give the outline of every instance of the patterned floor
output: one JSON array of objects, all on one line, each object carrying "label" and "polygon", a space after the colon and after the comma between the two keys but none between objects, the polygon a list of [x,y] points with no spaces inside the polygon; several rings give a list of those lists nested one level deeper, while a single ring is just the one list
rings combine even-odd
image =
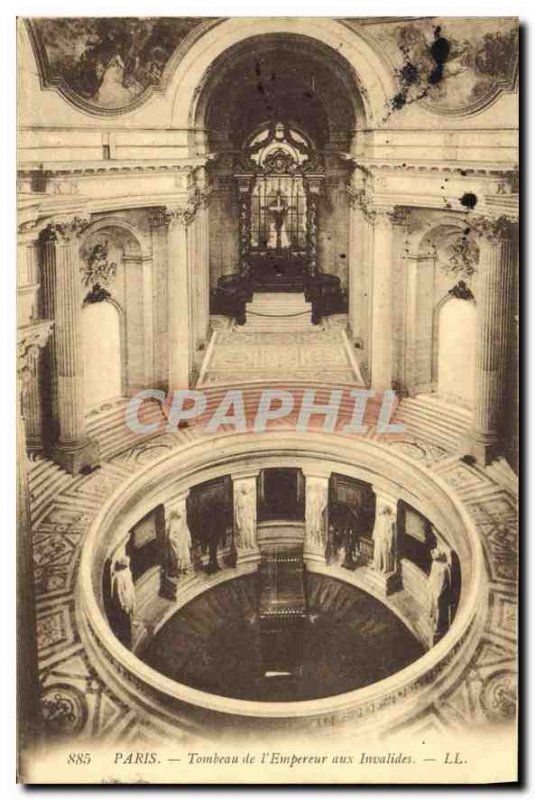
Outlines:
[{"label": "patterned floor", "polygon": [[227,384],[235,384],[274,381],[280,380],[281,375],[291,376],[292,381],[314,381],[318,383],[328,383],[364,386],[363,379],[343,327],[324,328],[319,326],[309,331],[297,330],[291,332],[265,331],[247,331],[246,327],[215,332],[198,384],[199,387]]},{"label": "patterned floor", "polygon": [[[166,452],[182,447],[185,441],[197,435],[194,430],[160,434],[133,444],[109,457],[98,471],[88,476],[70,477],[48,462],[38,459],[28,462],[34,515],[33,537],[37,601],[39,661],[42,690],[42,709],[50,735],[88,738],[96,735],[103,741],[121,738],[124,748],[130,742],[151,740],[151,729],[106,686],[92,667],[79,637],[74,611],[74,591],[81,546],[87,528],[107,497],[124,481]],[[390,444],[395,451],[419,460],[448,483],[462,501],[477,525],[484,548],[489,578],[489,594],[481,599],[488,609],[487,622],[475,655],[453,690],[436,700],[421,717],[403,728],[415,731],[445,731],[461,727],[514,720],[516,704],[516,673],[515,650],[516,622],[517,527],[516,501],[513,491],[496,483],[494,471],[466,465],[442,448],[407,435],[406,439]]]}]

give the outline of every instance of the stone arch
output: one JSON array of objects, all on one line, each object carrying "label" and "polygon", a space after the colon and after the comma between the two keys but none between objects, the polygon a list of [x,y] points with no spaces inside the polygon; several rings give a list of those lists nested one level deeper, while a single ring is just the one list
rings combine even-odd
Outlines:
[{"label": "stone arch", "polygon": [[150,246],[141,232],[137,227],[127,220],[115,215],[106,215],[92,221],[84,233],[82,244],[94,234],[104,230],[109,230],[110,234],[123,247],[125,256],[130,257],[148,257],[150,254]]},{"label": "stone arch", "polygon": [[339,20],[306,18],[301,19],[265,17],[252,20],[243,18],[226,19],[208,31],[189,48],[178,65],[168,90],[172,96],[171,125],[178,128],[187,128],[199,123],[199,105],[202,101],[202,89],[208,78],[211,66],[221,55],[231,47],[255,36],[288,34],[309,39],[323,47],[327,47],[346,62],[353,77],[355,91],[361,94],[364,112],[358,122],[359,127],[373,127],[378,125],[383,117],[387,103],[396,91],[394,74],[383,58],[356,32]]},{"label": "stone arch", "polygon": [[[189,150],[191,155],[214,154],[208,167],[212,188],[208,213],[211,287],[215,288],[221,277],[238,271],[242,267],[243,241],[239,228],[241,218],[235,174],[244,171],[239,156],[244,143],[253,131],[268,124],[280,122],[298,130],[300,126],[317,149],[320,168],[316,171],[324,176],[318,201],[317,270],[338,276],[344,291],[348,286],[349,204],[346,187],[351,167],[350,161],[339,156],[360,149],[364,153],[366,139],[358,133],[380,123],[393,90],[393,74],[361,36],[338,21],[262,19],[244,21],[234,19],[224,21],[208,32],[190,48],[177,68],[172,125],[189,130]],[[256,66],[262,69],[263,93],[257,94]]]},{"label": "stone arch", "polygon": [[[439,321],[442,307],[448,300],[466,296],[467,300],[473,299],[477,291],[477,267],[479,255],[479,248],[473,227],[453,213],[428,220],[413,237],[410,246],[413,274],[407,306],[407,350],[406,355],[407,389],[412,394],[438,391]],[[453,251],[453,245],[459,243],[463,246]]]},{"label": "stone arch", "polygon": [[108,260],[115,265],[112,276],[108,282],[103,284],[104,294],[100,297],[94,291],[86,273],[85,278],[84,301],[90,303],[108,301],[115,307],[119,315],[121,333],[120,348],[122,384],[122,394],[127,396],[152,384],[154,370],[152,292],[152,255],[149,245],[137,227],[127,220],[111,215],[106,215],[94,221],[86,231],[80,247],[81,260],[87,270],[88,259],[96,244],[105,244],[108,251]]}]

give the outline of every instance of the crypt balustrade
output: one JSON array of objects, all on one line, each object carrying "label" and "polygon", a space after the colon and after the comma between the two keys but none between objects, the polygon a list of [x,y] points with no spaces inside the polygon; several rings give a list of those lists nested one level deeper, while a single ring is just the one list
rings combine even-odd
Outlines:
[{"label": "crypt balustrade", "polygon": [[[454,682],[469,658],[480,629],[485,576],[480,545],[471,520],[438,477],[431,475],[410,459],[393,456],[384,446],[369,442],[334,442],[329,435],[288,433],[268,436],[227,434],[215,437],[214,448],[196,443],[175,454],[161,459],[120,489],[107,502],[91,526],[83,551],[77,591],[77,605],[82,637],[97,670],[126,696],[133,707],[143,706],[162,729],[175,729],[184,718],[214,730],[239,724],[248,727],[312,726],[356,720],[364,727],[377,729],[420,712],[440,690]],[[385,604],[427,648],[427,652],[408,667],[376,684],[329,698],[293,703],[256,703],[208,694],[167,678],[141,661],[145,644],[179,608],[215,586],[256,572],[266,547],[283,543],[301,545],[307,572],[333,577],[365,591]],[[427,518],[444,545],[455,551],[462,566],[462,584],[452,625],[434,645],[429,620],[428,575],[402,554],[395,554],[390,576],[379,575],[372,564],[375,522],[363,537],[363,562],[353,570],[328,554],[329,524],[326,512],[330,478],[334,472],[372,485],[376,498],[376,517],[386,507],[393,511],[403,502]],[[206,485],[230,477],[234,510],[228,528],[231,535],[216,551],[218,570],[210,570],[210,552],[203,553],[201,569],[182,570],[174,584],[174,591],[162,597],[161,564],[150,567],[135,586],[137,602],[133,651],[120,642],[111,629],[106,613],[102,579],[116,555],[123,551],[131,529],[155,506],[163,507],[161,529],[166,531],[173,512],[183,516],[187,501],[200,483]],[[306,479],[305,520],[256,520],[258,471],[270,468],[301,469]]]}]

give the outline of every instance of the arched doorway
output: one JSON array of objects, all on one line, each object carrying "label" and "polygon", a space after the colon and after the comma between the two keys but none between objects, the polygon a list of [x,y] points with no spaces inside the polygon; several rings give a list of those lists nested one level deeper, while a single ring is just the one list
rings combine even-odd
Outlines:
[{"label": "arched doorway", "polygon": [[447,397],[450,401],[470,405],[473,399],[474,359],[476,337],[474,299],[477,295],[479,250],[476,236],[468,226],[461,227],[447,217],[442,220],[437,214],[437,223],[431,227],[415,246],[415,256],[407,262],[407,321],[405,364],[405,378],[407,389],[411,395],[435,393]]},{"label": "arched doorway", "polygon": [[[210,285],[215,290],[221,277],[242,273],[249,265],[275,279],[287,274],[325,272],[337,278],[343,291],[348,288],[349,210],[347,183],[353,165],[343,156],[352,150],[358,120],[364,120],[363,103],[348,62],[335,50],[311,38],[288,33],[275,33],[251,37],[229,47],[213,62],[203,81],[194,112],[195,127],[204,130],[208,149],[215,156],[208,166],[212,187],[209,209]],[[282,280],[280,291],[287,291]]]},{"label": "arched doorway", "polygon": [[85,402],[87,410],[100,406],[106,401],[123,395],[121,327],[119,311],[113,303],[104,301],[96,303],[85,303],[82,312],[82,324]]},{"label": "arched doorway", "polygon": [[316,152],[310,141],[294,127],[279,121],[269,123],[253,134],[245,145],[241,167],[236,176],[240,189],[240,272],[249,272],[255,288],[272,290],[283,289],[304,289],[306,277],[314,275],[317,261],[317,198],[322,177]]},{"label": "arched doorway", "polygon": [[474,396],[476,323],[476,308],[474,302],[467,300],[453,297],[442,304],[439,310],[438,321],[437,385],[437,393],[441,396],[462,401],[466,405],[473,405]]}]

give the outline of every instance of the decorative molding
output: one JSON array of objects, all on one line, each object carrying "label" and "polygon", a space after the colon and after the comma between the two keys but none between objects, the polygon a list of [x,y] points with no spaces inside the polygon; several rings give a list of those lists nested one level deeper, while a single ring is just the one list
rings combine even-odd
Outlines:
[{"label": "decorative molding", "polygon": [[117,263],[108,261],[108,239],[103,243],[96,243],[80,268],[84,286],[109,285],[116,275],[117,267]]},{"label": "decorative molding", "polygon": [[74,215],[72,219],[48,223],[44,229],[46,237],[50,240],[65,243],[69,242],[78,237],[85,231],[89,224],[89,220]]},{"label": "decorative molding", "polygon": [[54,323],[53,320],[41,320],[26,326],[20,327],[17,332],[17,366],[18,376],[21,382],[23,395],[28,390],[29,386],[35,375],[37,360],[37,356],[41,348],[45,346],[47,342]]},{"label": "decorative molding", "polygon": [[[202,18],[187,20],[195,25],[181,38],[175,35],[176,45],[167,56],[163,64],[158,64],[153,51],[144,64],[139,52],[130,61],[142,68],[146,87],[134,74],[126,75],[127,67],[116,46],[115,52],[109,53],[105,63],[93,63],[93,68],[100,67],[103,79],[111,67],[123,75],[120,88],[123,99],[114,106],[99,105],[99,86],[92,96],[85,97],[66,81],[65,75],[55,73],[39,26],[39,22],[61,24],[67,21],[59,18],[51,20],[24,20],[36,59],[41,87],[58,92],[72,105],[94,116],[113,117],[129,112],[142,106],[154,95],[163,96],[175,72],[177,65],[191,46],[208,31],[221,22],[222,18]],[[82,33],[73,43],[86,48],[81,52],[86,58],[85,65],[80,56],[77,65],[86,69],[78,70],[78,74],[88,75],[88,67],[91,66],[93,41],[90,45],[81,41]],[[133,21],[128,18],[110,18],[108,22],[119,22],[125,34],[127,25]],[[124,99],[124,95],[128,95],[128,89],[123,85],[129,82],[138,87],[138,93]],[[94,31],[93,36],[103,45],[103,39]],[[85,18],[85,23],[89,28],[94,19]],[[184,22],[184,18],[175,18],[176,23]],[[74,59],[70,50],[66,60]],[[84,25],[84,18],[75,20],[80,24]],[[89,29],[85,35],[91,37]],[[153,20],[145,20],[149,25]],[[77,67],[74,62],[70,68]],[[137,17],[134,22],[140,23]]]},{"label": "decorative molding", "polygon": [[358,159],[350,158],[354,165],[366,174],[370,175],[378,171],[404,172],[434,174],[441,175],[445,173],[465,177],[509,178],[513,189],[518,177],[518,164],[483,163],[459,161],[431,161],[427,159],[421,159],[413,160],[401,158],[367,158],[359,157]]},{"label": "decorative molding", "polygon": [[439,266],[442,271],[447,273],[460,274],[470,277],[477,271],[477,264],[478,260],[472,244],[465,234],[452,243],[450,250],[450,256],[447,263],[443,263],[439,262]]},{"label": "decorative molding", "polygon": [[492,244],[497,246],[502,240],[511,236],[513,227],[516,221],[504,215],[497,217],[488,217],[478,216],[470,219],[471,224],[478,233]]},{"label": "decorative molding", "polygon": [[84,298],[84,304],[93,304],[109,300],[111,299],[111,294],[97,282],[92,287],[92,288]]},{"label": "decorative molding", "polygon": [[474,296],[472,292],[465,282],[466,281],[461,280],[454,286],[448,290],[448,294],[457,299],[468,300],[474,301]]},{"label": "decorative molding", "polygon": [[[184,160],[164,163],[160,161],[149,162],[115,160],[105,161],[78,162],[71,164],[67,162],[53,163],[49,164],[44,174],[49,178],[74,175],[78,178],[103,174],[110,175],[149,173],[162,173],[191,172],[206,163],[206,158],[185,158]],[[17,175],[19,179],[32,179],[37,175],[43,174],[41,169],[26,167],[18,170]]]}]

